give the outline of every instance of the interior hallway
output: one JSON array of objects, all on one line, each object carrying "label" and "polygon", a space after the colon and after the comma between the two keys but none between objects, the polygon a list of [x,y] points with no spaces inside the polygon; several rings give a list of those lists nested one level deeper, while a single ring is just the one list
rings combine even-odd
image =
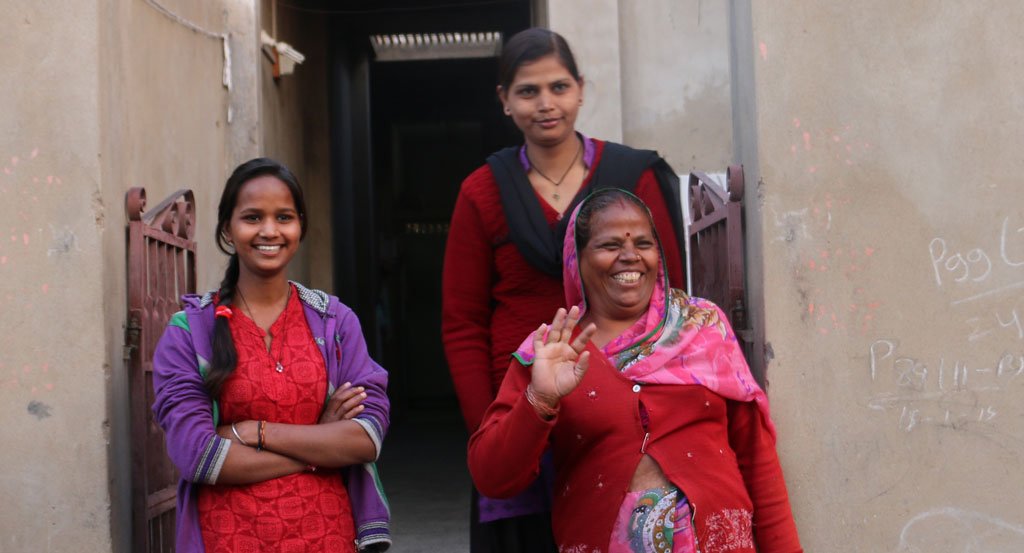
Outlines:
[{"label": "interior hallway", "polygon": [[394,421],[385,442],[379,465],[380,475],[391,506],[393,545],[390,551],[396,553],[460,553],[469,551],[469,507],[471,482],[466,466],[466,449],[467,433],[453,400],[450,408],[436,407],[406,411],[402,417]]}]

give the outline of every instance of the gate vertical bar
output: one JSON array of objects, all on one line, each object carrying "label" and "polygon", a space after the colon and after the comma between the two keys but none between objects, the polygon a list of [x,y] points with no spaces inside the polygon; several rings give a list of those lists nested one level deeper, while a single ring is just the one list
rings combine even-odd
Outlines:
[{"label": "gate vertical bar", "polygon": [[195,218],[194,197],[190,190],[179,190],[145,214],[146,196],[144,188],[132,188],[127,193],[125,203],[128,225],[126,233],[127,246],[128,318],[125,327],[125,355],[130,393],[132,498],[132,551],[173,553],[177,471],[167,456],[162,432],[153,419],[152,356],[156,344],[181,295],[195,291],[196,279],[194,229]]}]

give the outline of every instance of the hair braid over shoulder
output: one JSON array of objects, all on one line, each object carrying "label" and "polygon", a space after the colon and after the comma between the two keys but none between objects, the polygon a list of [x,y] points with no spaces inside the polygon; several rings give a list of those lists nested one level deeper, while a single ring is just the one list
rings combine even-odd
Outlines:
[{"label": "hair braid over shoulder", "polygon": [[[205,378],[205,383],[208,393],[213,397],[217,397],[224,382],[237,366],[237,353],[230,330],[228,319],[224,317],[215,317],[212,345],[213,352],[210,369]],[[233,302],[240,271],[238,254],[232,254],[218,293],[216,305],[230,306]]]}]

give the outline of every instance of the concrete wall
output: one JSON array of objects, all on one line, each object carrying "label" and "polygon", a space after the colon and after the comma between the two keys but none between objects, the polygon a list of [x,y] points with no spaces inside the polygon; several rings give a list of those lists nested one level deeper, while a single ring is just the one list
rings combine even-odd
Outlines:
[{"label": "concrete wall", "polygon": [[728,0],[656,0],[641,2],[626,0],[602,0],[598,2],[575,0],[560,0],[545,4],[542,23],[566,37],[577,58],[577,63],[586,80],[585,99],[577,124],[580,130],[593,136],[622,142],[635,147],[655,149],[662,153],[678,172],[723,170],[732,158],[732,109],[730,100],[729,5]]},{"label": "concrete wall", "polygon": [[[4,473],[0,490],[8,505],[0,511],[0,551],[125,551],[129,550],[127,379],[121,351],[125,310],[124,194],[130,186],[146,186],[151,207],[177,188],[193,188],[198,204],[199,288],[218,282],[222,259],[214,253],[211,227],[216,201],[229,167],[257,152],[255,12],[250,2],[193,0],[66,2],[12,0],[6,4],[8,48],[0,66],[12,86],[0,87],[0,120],[7,131],[0,139],[0,215],[7,222],[0,245],[0,309],[4,312],[0,344],[5,352],[0,364],[0,412]],[[230,36],[232,90],[223,85],[224,51],[222,40],[191,28]]]},{"label": "concrete wall", "polygon": [[111,541],[108,515],[106,379],[109,375],[103,307],[103,240],[108,214],[103,207],[100,150],[98,15],[95,4],[16,0],[5,4],[7,41],[15,47],[0,59],[0,71],[8,77],[0,92],[0,127],[7,129],[0,137],[0,217],[4,221],[0,252],[0,346],[4,352],[0,364],[1,463],[4,467],[0,490],[6,506],[0,510],[0,549],[7,551],[109,550]]},{"label": "concrete wall", "polygon": [[757,182],[759,222],[750,233],[764,255],[765,329],[775,360],[768,366],[769,390],[797,520],[807,551],[1024,551],[1024,506],[1018,498],[1022,483],[1024,362],[1021,289],[1024,275],[1024,189],[1020,186],[1024,72],[1023,7],[1000,1],[896,3],[868,0],[855,3],[745,2],[753,39],[744,55],[752,61],[756,119],[743,124],[755,134],[759,167],[747,167],[748,182]]},{"label": "concrete wall", "polygon": [[622,86],[622,122],[624,143],[635,147],[655,149],[662,153],[677,172],[686,173],[692,170],[721,171],[731,162],[732,109],[730,97],[729,32],[728,4],[726,0],[705,1],[695,0],[651,3],[619,0],[619,37]]},{"label": "concrete wall", "polygon": [[290,277],[311,286],[329,291],[333,290],[331,215],[329,114],[327,85],[329,50],[326,38],[327,18],[295,10],[278,2],[275,26],[271,1],[262,0],[261,25],[269,34],[276,27],[276,38],[291,45],[307,57],[304,63],[297,66],[293,74],[274,79],[267,58],[260,58],[261,74],[261,126],[265,155],[280,160],[293,170],[304,188],[309,218],[309,227],[302,247],[290,268]]}]

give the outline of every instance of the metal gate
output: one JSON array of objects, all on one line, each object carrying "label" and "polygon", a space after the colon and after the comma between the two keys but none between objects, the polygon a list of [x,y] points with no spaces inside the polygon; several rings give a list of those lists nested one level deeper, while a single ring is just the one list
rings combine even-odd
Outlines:
[{"label": "metal gate", "polygon": [[[689,242],[693,295],[711,300],[720,306],[727,315],[741,344],[744,353],[752,368],[759,365],[753,362],[753,331],[749,328],[745,296],[744,235],[742,202],[744,190],[744,178],[742,166],[735,165],[729,167],[726,174],[727,192],[703,172],[691,172],[688,185],[690,217]],[[759,381],[764,381],[760,375],[755,374]]]},{"label": "metal gate", "polygon": [[151,210],[145,213],[146,196],[144,188],[135,187],[126,193],[128,321],[126,325],[125,356],[129,372],[132,484],[132,552],[174,552],[177,471],[167,456],[163,433],[153,418],[152,358],[155,346],[172,314],[179,309],[179,296],[195,291],[196,283],[194,230],[195,226],[195,203],[191,190],[178,190]]}]

